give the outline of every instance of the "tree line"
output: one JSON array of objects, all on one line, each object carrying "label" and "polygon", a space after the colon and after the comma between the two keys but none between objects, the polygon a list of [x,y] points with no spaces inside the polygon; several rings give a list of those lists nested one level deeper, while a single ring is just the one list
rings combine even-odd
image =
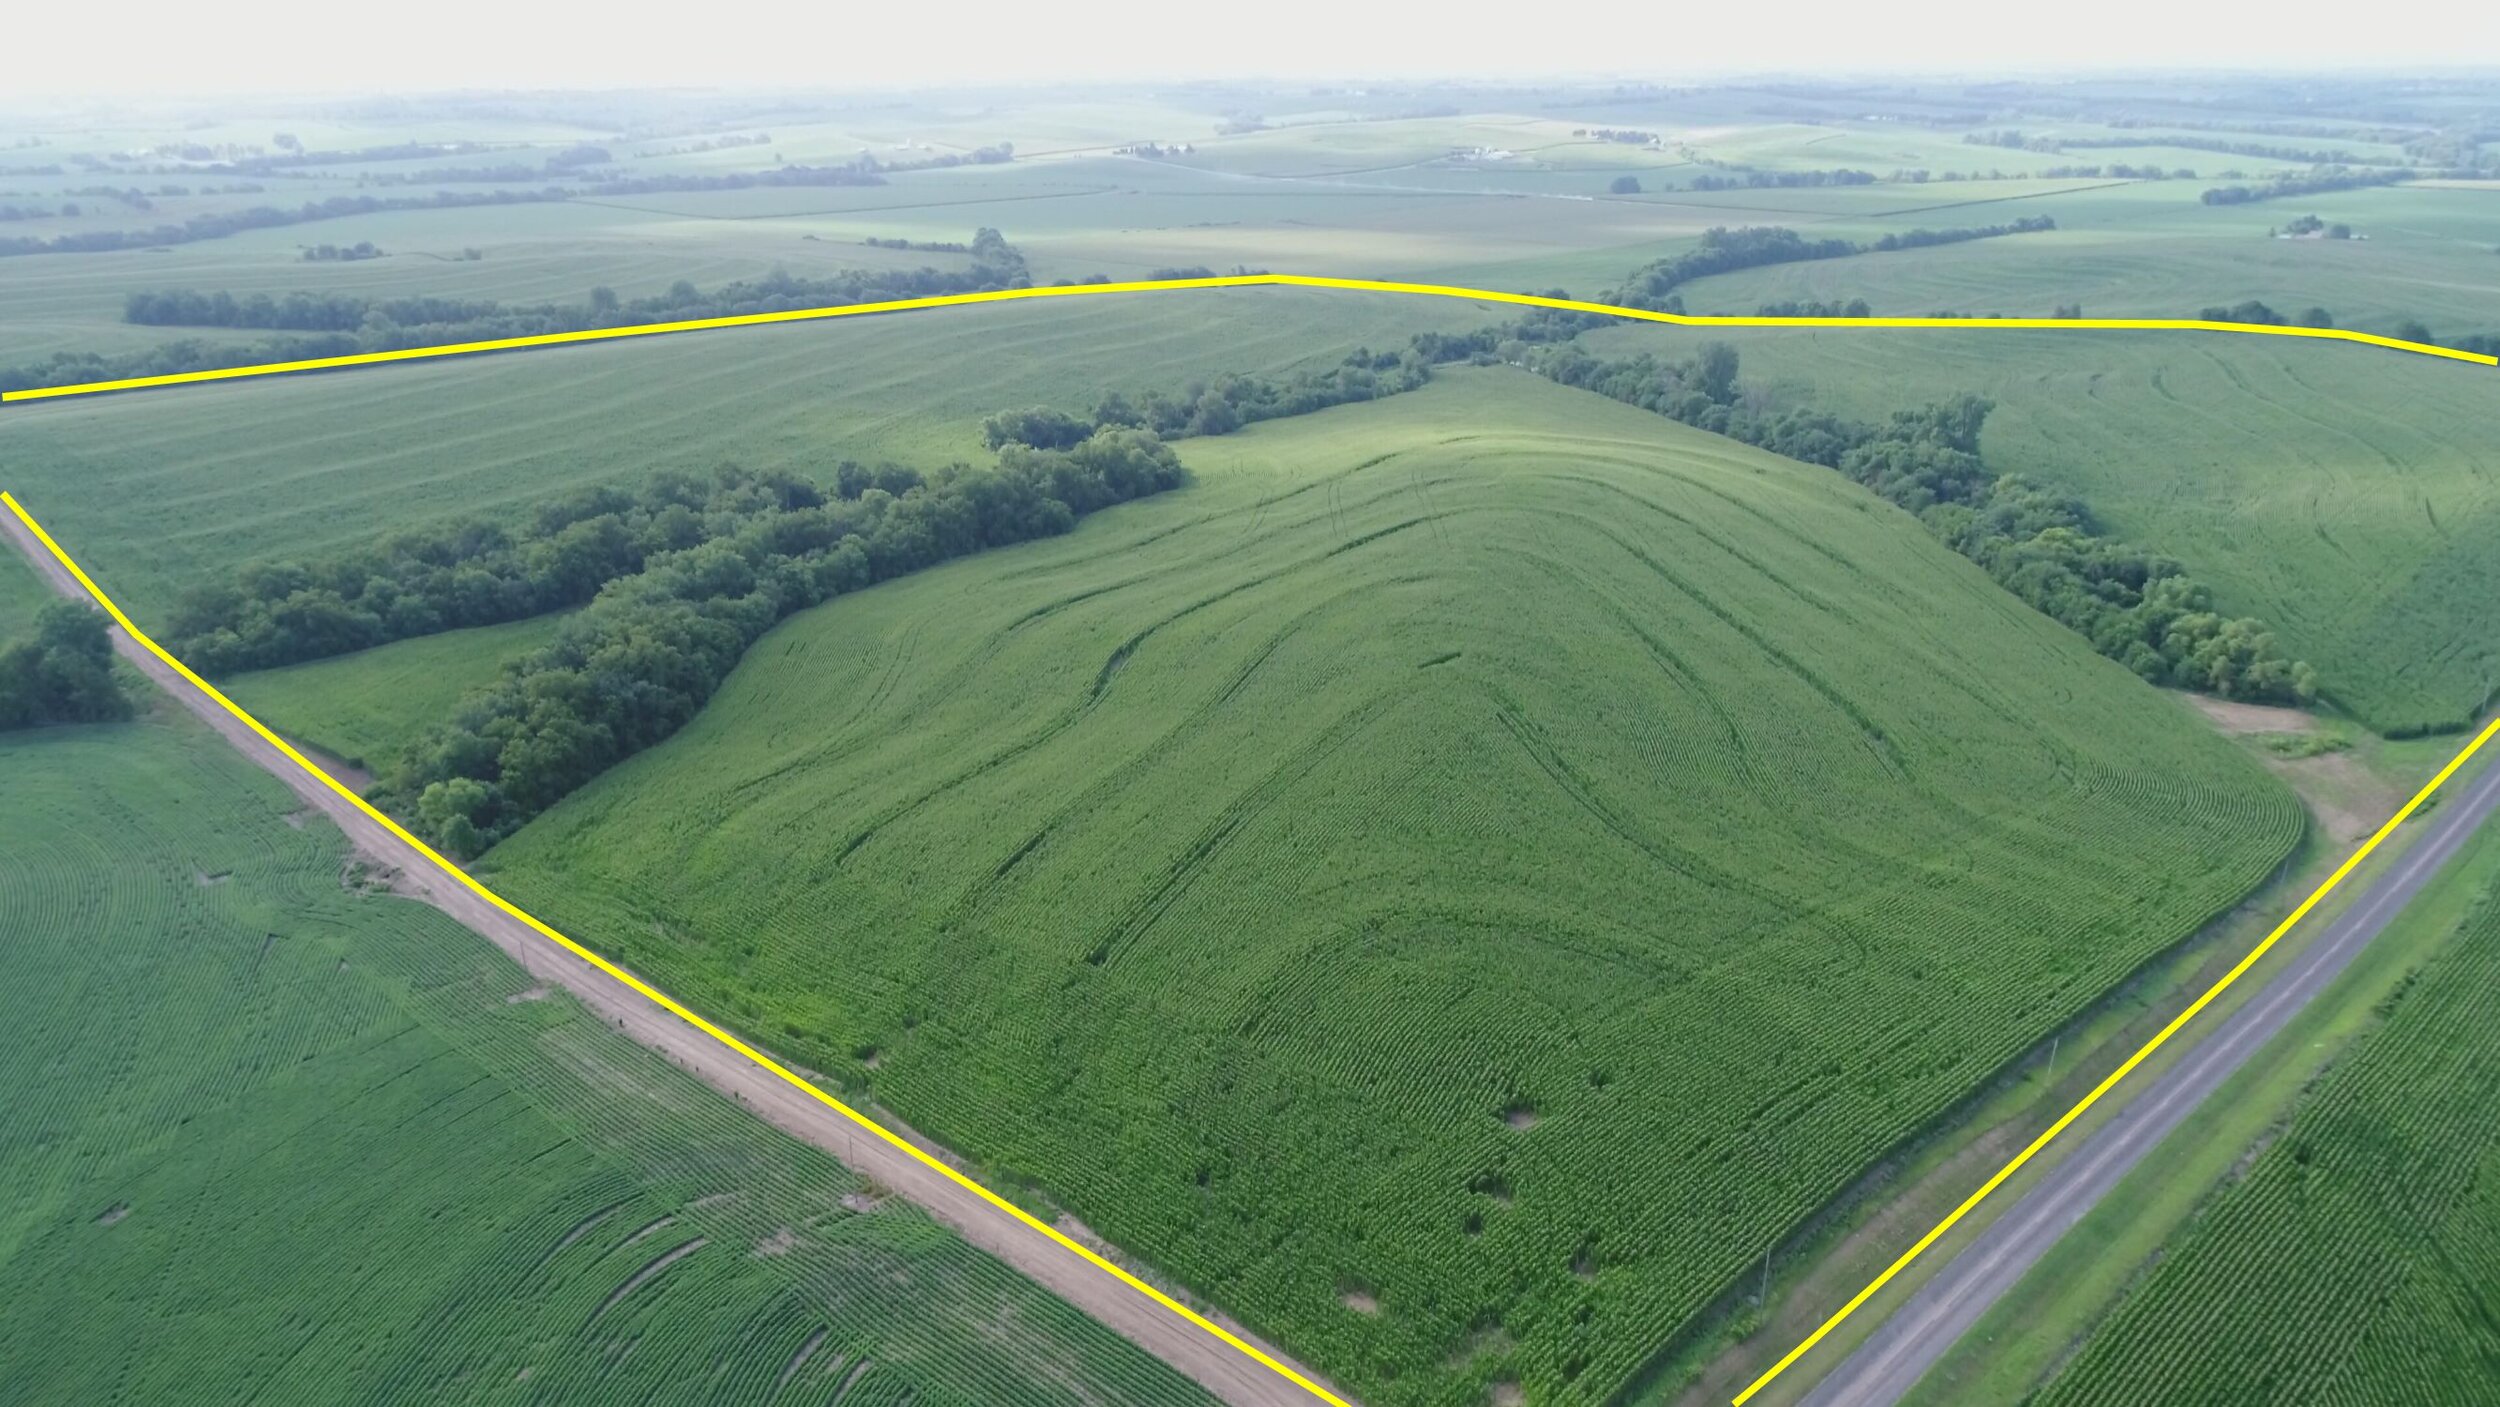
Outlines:
[{"label": "tree line", "polygon": [[392,537],[362,551],[320,561],[261,563],[184,598],[171,623],[172,647],[196,667],[224,670],[334,654],[385,641],[586,602],[548,645],[520,658],[384,767],[377,797],[417,820],[427,837],[456,857],[475,855],[610,765],[665,738],[694,716],[754,640],[785,616],[848,591],[978,550],[1068,531],[1085,513],[1177,486],[1186,476],[1173,452],[1147,431],[1110,428],[1059,450],[1006,444],[991,467],[952,465],[926,477],[904,466],[835,465],[832,493],[799,476],[720,468],[707,478],[662,472],[637,491],[589,489],[543,505],[518,531],[475,520]]},{"label": "tree line", "polygon": [[2199,197],[2205,205],[2231,205],[2295,196],[2341,191],[2394,184],[2436,172],[2380,168],[2357,170],[2341,165],[2318,168],[2306,173],[2280,176],[2254,184],[2237,184],[2206,189]]},{"label": "tree line", "polygon": [[1647,264],[1633,272],[1610,300],[1620,305],[1654,311],[1683,312],[1682,302],[1671,291],[1694,280],[1753,267],[1844,257],[1871,252],[1886,252],[2055,229],[2054,219],[2041,215],[1998,225],[1940,230],[1916,230],[1885,235],[1871,245],[1838,238],[1811,240],[1786,227],[1715,227],[1705,231],[1695,249]]},{"label": "tree line", "polygon": [[1430,380],[1430,356],[1422,352],[1380,352],[1358,349],[1334,366],[1306,369],[1281,376],[1228,375],[1188,383],[1174,392],[1152,391],[1133,397],[1117,391],[1105,394],[1083,415],[1042,407],[997,413],[983,420],[984,438],[992,448],[1017,445],[1047,450],[1067,448],[1106,431],[1137,429],[1165,439],[1224,434],[1259,421],[1311,413],[1332,406],[1370,400],[1415,389]]},{"label": "tree line", "polygon": [[113,675],[109,639],[104,616],[79,602],[57,601],[45,604],[35,616],[33,637],[0,648],[0,729],[24,728],[40,724],[115,721],[131,717],[135,707]]},{"label": "tree line", "polygon": [[1999,584],[2149,681],[2241,699],[2303,704],[2316,697],[2316,670],[2284,655],[2263,621],[2221,616],[2208,587],[2188,576],[2180,562],[2104,536],[2078,499],[1985,467],[1977,442],[1991,403],[1967,394],[1871,424],[1809,409],[1757,410],[1739,388],[1739,353],[1726,343],[1706,343],[1692,358],[1669,362],[1647,354],[1624,360],[1603,360],[1566,341],[1532,349],[1526,365],[1547,377],[1793,458],[1833,468],[1917,517],[1935,536],[1982,567]]},{"label": "tree line", "polygon": [[1724,162],[1708,164],[1741,171],[1741,175],[1697,175],[1687,183],[1688,189],[1699,192],[1771,188],[1816,188],[1830,186],[1874,185],[1879,179],[1873,172],[1844,168],[1829,170],[1770,170],[1728,167]]},{"label": "tree line", "polygon": [[198,214],[178,224],[163,224],[151,228],[71,232],[49,237],[24,236],[0,238],[0,257],[49,253],[80,253],[140,249],[227,237],[245,231],[361,215],[405,210],[460,208],[555,201],[567,198],[567,192],[550,189],[537,191],[437,192],[429,196],[388,197],[366,196],[332,196],[293,207],[257,206],[242,210]]}]

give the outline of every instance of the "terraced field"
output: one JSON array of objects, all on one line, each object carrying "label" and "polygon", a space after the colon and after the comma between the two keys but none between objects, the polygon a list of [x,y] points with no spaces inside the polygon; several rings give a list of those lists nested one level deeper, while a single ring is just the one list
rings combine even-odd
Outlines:
[{"label": "terraced field", "polygon": [[[1767,385],[1778,399],[1878,418],[1894,407],[1972,390],[1997,402],[1981,444],[1990,465],[2071,490],[2117,535],[2173,555],[2215,587],[2224,610],[2266,619],[2293,653],[2317,665],[2327,697],[2382,733],[2461,728],[2500,691],[2500,657],[2482,618],[2500,574],[2500,413],[2490,369],[2281,339],[2173,334],[1777,332],[1736,336],[1748,380]],[[1660,346],[1659,337],[1628,328],[1588,334],[1590,347],[1615,354]]]},{"label": "terraced field", "polygon": [[1194,1387],[900,1203],[891,1201],[526,977],[489,946],[433,910],[342,885],[343,840],[324,824],[287,820],[289,794],[188,721],[18,733],[0,741],[9,804],[0,814],[0,1019],[13,1035],[1,1050],[0,1271],[16,1292],[0,1300],[0,1402],[338,1401],[1199,1403]]},{"label": "terraced field", "polygon": [[2500,910],[2487,898],[2456,938],[2381,1007],[2385,1023],[2350,1049],[2280,1132],[2224,1187],[2036,1400],[2044,1407],[2131,1403],[2223,1404],[2249,1401],[2252,1390],[2277,1403],[2473,1403],[2487,1400],[2500,1345],[2490,1308],[2491,1287],[2500,1281],[2500,1201],[2491,1178],[2500,1143],[2489,1091],[2500,1074],[2500,1039],[2489,1016],[2500,995]]},{"label": "terraced field", "polygon": [[765,638],[692,726],[568,800],[487,857],[505,892],[795,1055],[852,1082],[1011,1183],[1033,1185],[1378,1404],[1606,1400],[1774,1243],[1894,1144],[2138,964],[2247,892],[2291,850],[2304,822],[2291,796],[2232,748],[1842,479],[1507,370],[1457,371],[1418,393],[1185,444],[1199,486],[1095,516],[1069,537],[981,555],[807,611]]}]

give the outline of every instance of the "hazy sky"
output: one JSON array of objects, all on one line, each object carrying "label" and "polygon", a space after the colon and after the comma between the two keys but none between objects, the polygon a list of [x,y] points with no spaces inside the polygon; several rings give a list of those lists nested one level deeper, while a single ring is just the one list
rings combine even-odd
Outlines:
[{"label": "hazy sky", "polygon": [[1684,5],[1661,0],[1593,0],[1527,6],[1466,0],[1391,8],[1336,0],[1277,0],[1227,5],[1101,0],[915,4],[753,0],[711,5],[552,5],[540,0],[428,0],[416,5],[328,6],[270,0],[123,0],[107,5],[25,4],[10,20],[8,87],[18,93],[371,92],[483,87],[820,86],[841,88],[1073,79],[1623,75],[1666,81],[1765,70],[2036,72],[2062,68],[2500,65],[2500,8],[2479,0],[2371,7],[2213,0],[2107,0],[2051,5],[2019,0],[1784,0],[1769,4]]}]

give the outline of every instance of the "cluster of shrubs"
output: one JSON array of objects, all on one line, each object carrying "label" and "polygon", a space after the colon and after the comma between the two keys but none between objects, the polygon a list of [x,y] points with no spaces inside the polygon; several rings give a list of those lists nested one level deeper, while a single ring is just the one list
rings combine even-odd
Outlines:
[{"label": "cluster of shrubs", "polygon": [[1871,424],[1811,410],[1758,411],[1738,389],[1739,353],[1725,343],[1710,343],[1690,359],[1670,362],[1647,355],[1608,362],[1566,343],[1537,349],[1528,364],[1545,375],[1783,455],[1833,468],[1915,515],[1936,535],[2024,601],[2083,635],[2096,649],[2151,681],[2240,699],[2306,703],[2318,690],[2315,669],[2284,656],[2262,621],[2219,615],[2209,588],[2187,576],[2179,562],[2103,536],[2078,500],[1991,470],[1979,458],[1978,437],[1991,403],[1968,394]]},{"label": "cluster of shrubs", "polygon": [[49,723],[114,721],[131,717],[134,708],[113,675],[107,627],[103,615],[77,602],[48,602],[37,614],[32,638],[0,648],[0,730]]}]

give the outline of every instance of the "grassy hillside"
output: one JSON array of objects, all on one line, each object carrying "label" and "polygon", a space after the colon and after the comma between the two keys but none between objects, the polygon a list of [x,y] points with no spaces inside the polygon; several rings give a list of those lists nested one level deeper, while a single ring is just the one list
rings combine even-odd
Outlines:
[{"label": "grassy hillside", "polygon": [[668,339],[11,408],[0,429],[14,493],[145,623],[167,608],[183,583],[222,577],[249,560],[360,545],[398,525],[520,509],[583,483],[637,482],[657,467],[704,471],[722,460],[829,477],[836,460],[896,457],[925,466],[986,458],[977,425],[987,413],[1042,403],[1083,410],[1106,389],[1177,389],[1189,379],[1335,362],[1357,346],[1402,347],[1413,330],[1473,328],[1491,314],[1462,302],[1275,288],[950,309],[813,326],[745,328]]},{"label": "grassy hillside", "polygon": [[2249,1160],[2036,1399],[2045,1407],[2160,1401],[2183,1404],[2245,1402],[2254,1386],[2274,1403],[2487,1401],[2500,1341],[2489,1306],[2492,1286],[2500,1281],[2500,1208],[2490,1176],[2500,1149],[2488,1093],[2500,1073],[2500,1041],[2489,1015],[2500,994],[2500,910],[2486,899],[2443,953],[2418,969],[2380,1008],[2384,1024],[2357,1043],[2306,1099],[2288,1125]]},{"label": "grassy hillside", "polygon": [[[2329,697],[2381,731],[2463,727],[2500,688],[2500,655],[2477,624],[2500,571],[2500,386],[2489,369],[2281,339],[2181,334],[1778,332],[1736,336],[1747,376],[1783,399],[1868,416],[1968,389],[1998,402],[1982,439],[1989,463],[2075,492],[2116,535],[2177,557],[2216,589],[2225,610],[2268,620],[2291,652],[2317,665]],[[1690,334],[1617,328],[1587,335],[1592,348],[1613,353],[1683,345]]]},{"label": "grassy hillside", "polygon": [[1168,1269],[1379,1403],[1472,1403],[1505,1382],[1539,1402],[1601,1402],[1778,1238],[1880,1154],[2121,975],[2247,891],[2291,849],[2303,821],[2290,796],[2227,745],[1841,479],[1507,370],[1456,371],[1422,392],[1186,444],[1199,486],[1091,518],[1072,536],[947,565],[804,613],[764,639],[694,725],[559,806],[488,857],[512,895],[778,1045],[868,1086],[878,1100]]},{"label": "grassy hillside", "polygon": [[349,655],[244,674],[220,685],[224,692],[278,732],[312,744],[355,765],[380,767],[427,727],[448,718],[464,692],[494,682],[504,664],[551,640],[562,615],[553,614],[522,621],[417,637]]},{"label": "grassy hillside", "polygon": [[432,909],[342,886],[343,839],[323,823],[288,822],[291,796],[187,722],[23,733],[0,741],[9,804],[0,814],[0,1019],[14,1035],[1,1051],[0,1272],[15,1292],[0,1299],[0,1402],[754,1401],[1188,1403],[1205,1399],[1161,1365],[616,1033]]}]

